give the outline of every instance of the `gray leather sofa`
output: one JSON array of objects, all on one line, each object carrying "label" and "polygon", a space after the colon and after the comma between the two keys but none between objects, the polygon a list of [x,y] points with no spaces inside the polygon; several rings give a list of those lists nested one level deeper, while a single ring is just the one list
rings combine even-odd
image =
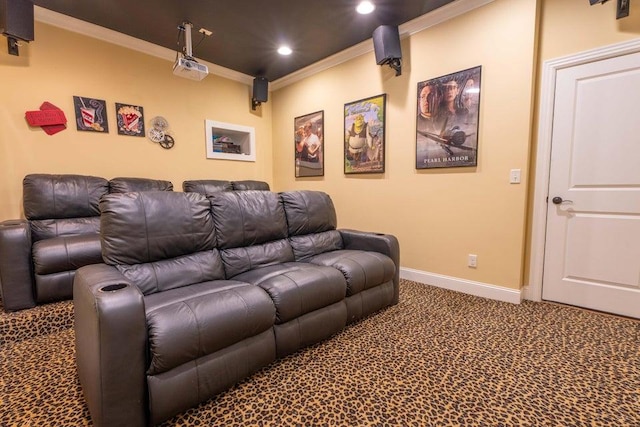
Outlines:
[{"label": "gray leather sofa", "polygon": [[337,229],[336,213],[330,197],[322,192],[221,191],[213,194],[152,192],[107,195],[100,201],[102,254],[105,263],[79,268],[74,281],[74,304],[76,351],[79,377],[94,424],[98,426],[141,426],[159,423],[218,394],[274,360],[332,336],[348,324],[398,301],[399,247],[395,236]]},{"label": "gray leather sofa", "polygon": [[23,204],[25,219],[0,221],[0,294],[5,311],[14,311],[33,307],[38,304],[71,299],[74,274],[76,269],[82,266],[102,262],[99,234],[99,200],[107,193],[135,191],[171,191],[174,186],[168,181],[139,178],[118,177],[109,181],[100,177],[76,175],[29,174],[23,179]]}]

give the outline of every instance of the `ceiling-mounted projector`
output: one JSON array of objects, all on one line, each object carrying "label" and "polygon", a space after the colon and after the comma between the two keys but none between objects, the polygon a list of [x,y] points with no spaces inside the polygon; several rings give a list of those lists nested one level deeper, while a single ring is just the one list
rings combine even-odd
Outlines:
[{"label": "ceiling-mounted projector", "polygon": [[173,70],[173,74],[182,77],[188,78],[194,80],[199,81],[205,78],[208,74],[208,66],[199,63],[192,59],[184,58],[179,58],[174,65]]},{"label": "ceiling-mounted projector", "polygon": [[173,74],[182,77],[188,78],[196,81],[200,81],[208,75],[208,68],[206,65],[198,63],[192,56],[192,41],[191,37],[192,23],[186,22],[179,28],[185,31],[185,51],[182,57],[177,59],[173,67]]}]

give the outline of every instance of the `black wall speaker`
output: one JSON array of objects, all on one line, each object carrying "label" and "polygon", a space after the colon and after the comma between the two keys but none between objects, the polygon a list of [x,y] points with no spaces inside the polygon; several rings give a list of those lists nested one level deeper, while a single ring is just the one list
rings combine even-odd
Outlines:
[{"label": "black wall speaker", "polygon": [[267,102],[268,98],[268,79],[264,77],[256,77],[253,81],[253,93],[252,100],[260,103]]},{"label": "black wall speaker", "polygon": [[385,64],[402,58],[400,40],[398,26],[385,25],[381,25],[374,30],[373,35],[373,39],[376,62],[379,65]]},{"label": "black wall speaker", "polygon": [[0,31],[3,35],[25,41],[34,41],[34,5],[32,0],[0,0]]}]

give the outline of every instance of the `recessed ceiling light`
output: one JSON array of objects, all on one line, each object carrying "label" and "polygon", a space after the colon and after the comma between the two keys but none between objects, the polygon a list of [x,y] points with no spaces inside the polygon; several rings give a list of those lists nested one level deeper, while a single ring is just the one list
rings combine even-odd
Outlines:
[{"label": "recessed ceiling light", "polygon": [[356,9],[357,12],[361,14],[369,14],[373,12],[375,8],[374,4],[372,2],[368,1],[363,1],[358,4],[358,5]]},{"label": "recessed ceiling light", "polygon": [[289,55],[292,53],[292,49],[290,47],[283,45],[284,46],[280,46],[277,51],[280,55]]}]

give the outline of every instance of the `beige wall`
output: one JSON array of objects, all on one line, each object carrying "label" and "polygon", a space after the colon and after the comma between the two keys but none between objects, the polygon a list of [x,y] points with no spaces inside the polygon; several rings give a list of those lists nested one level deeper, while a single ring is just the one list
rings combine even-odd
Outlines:
[{"label": "beige wall", "polygon": [[[632,2],[630,17],[615,21],[615,1],[591,7],[586,0],[500,0],[403,40],[403,75],[396,78],[388,67],[377,67],[372,52],[272,93],[271,98],[256,114],[250,111],[248,86],[211,75],[199,83],[172,76],[170,62],[38,23],[35,42],[21,48],[21,57],[13,57],[0,48],[0,220],[21,216],[21,180],[25,174],[37,172],[94,174],[108,178],[116,176],[142,176],[171,180],[178,189],[183,180],[199,178],[267,180],[275,190],[314,189],[329,192],[337,206],[339,226],[397,234],[401,244],[401,265],[407,268],[519,290],[527,264],[527,202],[534,172],[529,170],[529,164],[535,165],[536,93],[542,61],[638,37],[640,30],[640,2]],[[481,64],[482,80],[478,167],[424,171],[415,170],[416,83]],[[343,175],[342,111],[344,103],[382,93],[387,93],[386,173],[369,175]],[[325,177],[298,179],[294,178],[293,117],[320,110],[325,111]],[[204,120],[209,119],[256,127],[257,162],[240,162],[205,159]],[[156,115],[166,116],[177,142],[175,148],[165,151],[147,139],[118,136],[114,127],[114,102],[143,105],[147,120]],[[75,131],[72,95],[106,99],[112,133],[103,135]],[[68,129],[52,137],[26,125],[23,112],[36,109],[45,100],[62,107],[70,121]],[[522,168],[523,184],[508,184],[509,169]],[[478,254],[478,269],[465,267],[468,253]]]},{"label": "beige wall", "polygon": [[588,0],[543,0],[541,11],[540,52],[541,62],[547,60],[637,38],[640,34],[640,2],[634,0],[630,1],[630,13],[628,17],[616,21],[616,7],[617,1],[610,1],[604,4],[590,6]]},{"label": "beige wall", "polygon": [[[391,233],[399,237],[402,267],[516,289],[520,288],[522,281],[527,179],[520,185],[509,184],[509,169],[520,168],[526,178],[530,142],[536,13],[536,2],[532,0],[500,0],[403,40],[403,75],[395,78],[390,68],[377,66],[372,52],[275,92],[273,98],[274,184],[279,189],[317,189],[330,193],[336,206],[340,227]],[[415,127],[417,82],[473,67],[482,65],[482,85],[480,115],[479,158],[477,167],[418,171],[415,167]],[[342,112],[344,103],[375,95],[387,93],[386,172],[378,175],[344,175],[342,158],[343,142]],[[325,117],[325,177],[296,179],[294,172],[293,117],[324,109]],[[466,267],[469,253],[478,254],[478,269]]]},{"label": "beige wall", "polygon": [[[36,42],[21,47],[20,57],[8,55],[5,47],[0,50],[0,124],[0,220],[20,217],[22,208],[22,178],[29,173],[66,173],[89,174],[110,178],[117,176],[135,176],[171,180],[177,190],[185,179],[256,179],[271,182],[271,106],[268,102],[254,113],[250,107],[250,86],[210,75],[200,82],[173,76],[171,62],[36,22]],[[205,159],[204,119],[214,120],[255,127],[257,162],[251,162]],[[168,151],[146,138],[117,135],[114,102],[129,103],[143,107],[147,126],[152,117],[160,115],[167,119],[176,144]],[[106,99],[110,133],[104,134],[77,131],[74,120],[73,95]],[[67,130],[49,137],[40,128],[30,128],[24,119],[25,111],[38,109],[45,100],[63,109],[68,121]]]}]

